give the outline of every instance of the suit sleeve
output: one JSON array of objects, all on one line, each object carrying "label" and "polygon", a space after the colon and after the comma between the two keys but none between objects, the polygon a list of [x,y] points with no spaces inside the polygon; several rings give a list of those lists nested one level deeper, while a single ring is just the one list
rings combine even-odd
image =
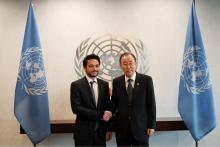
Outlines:
[{"label": "suit sleeve", "polygon": [[71,90],[70,94],[71,100],[71,106],[73,113],[74,113],[79,117],[91,120],[97,120],[101,118],[101,117],[98,112],[98,111],[84,107],[81,102],[80,91],[79,87],[74,83],[72,83],[71,86]]},{"label": "suit sleeve", "polygon": [[112,94],[110,104],[110,111],[113,113],[111,114],[115,114],[115,113],[117,109],[117,91],[116,84],[115,80],[113,80],[112,89],[113,87],[112,92]]},{"label": "suit sleeve", "polygon": [[154,88],[152,78],[150,77],[148,81],[149,86],[148,84],[147,89],[147,99],[148,99],[147,103],[147,107],[148,123],[148,128],[151,128],[156,129],[156,104],[155,99]]}]

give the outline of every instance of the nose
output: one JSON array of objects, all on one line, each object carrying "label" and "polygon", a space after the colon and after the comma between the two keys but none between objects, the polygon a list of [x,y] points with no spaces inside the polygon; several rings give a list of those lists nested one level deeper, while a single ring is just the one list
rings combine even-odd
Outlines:
[{"label": "nose", "polygon": [[93,66],[93,70],[97,71],[99,67],[97,66]]}]

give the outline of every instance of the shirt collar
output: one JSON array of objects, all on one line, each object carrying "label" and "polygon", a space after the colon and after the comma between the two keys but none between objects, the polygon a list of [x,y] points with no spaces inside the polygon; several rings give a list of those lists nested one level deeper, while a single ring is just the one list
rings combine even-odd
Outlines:
[{"label": "shirt collar", "polygon": [[89,83],[93,81],[95,81],[96,84],[97,82],[97,78],[95,78],[93,79],[86,75],[86,78],[88,82]]},{"label": "shirt collar", "polygon": [[127,79],[132,79],[132,81],[135,81],[136,77],[136,73],[135,71],[131,78],[128,78],[125,74],[125,81],[129,80]]}]

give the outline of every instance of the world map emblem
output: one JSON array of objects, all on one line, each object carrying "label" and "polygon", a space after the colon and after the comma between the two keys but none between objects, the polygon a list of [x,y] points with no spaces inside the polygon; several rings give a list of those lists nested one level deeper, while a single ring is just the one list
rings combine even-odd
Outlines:
[{"label": "world map emblem", "polygon": [[83,67],[83,61],[84,57],[90,54],[95,54],[99,56],[101,60],[100,70],[99,75],[98,77],[106,81],[112,81],[112,79],[122,74],[119,64],[119,58],[121,54],[125,52],[129,52],[133,53],[136,57],[137,61],[137,70],[138,72],[146,74],[148,72],[149,68],[147,55],[146,50],[142,41],[140,40],[134,40],[126,38],[121,36],[111,35],[105,35],[94,39],[90,37],[81,42],[79,46],[76,51],[76,54],[74,62],[75,62],[75,71],[79,79],[85,75]]},{"label": "world map emblem", "polygon": [[20,63],[18,78],[18,81],[21,82],[22,86],[27,94],[32,95],[41,95],[47,92],[47,87],[45,74],[44,70],[44,66],[42,57],[42,53],[41,48],[37,47],[33,47],[26,49],[26,50],[22,55]]},{"label": "world map emblem", "polygon": [[193,46],[188,49],[187,50],[184,55],[184,60],[181,75],[181,79],[185,81],[184,85],[189,93],[196,94],[200,94],[198,93],[204,92],[208,89],[211,88],[211,84],[209,76],[209,73],[207,65],[206,58],[203,53],[203,50],[198,46]]}]

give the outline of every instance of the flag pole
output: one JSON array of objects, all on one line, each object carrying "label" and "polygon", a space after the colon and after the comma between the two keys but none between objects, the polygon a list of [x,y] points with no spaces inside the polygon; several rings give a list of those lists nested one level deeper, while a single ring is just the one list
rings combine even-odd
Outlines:
[{"label": "flag pole", "polygon": [[[198,141],[195,141],[196,145],[195,143],[195,146],[198,147]],[[196,6],[196,4],[195,0],[193,0],[194,2],[194,6]],[[194,39],[195,41],[195,37],[194,35]],[[193,29],[194,29],[194,28],[193,27]]]},{"label": "flag pole", "polygon": [[[196,147],[198,147],[198,141],[195,141],[196,145],[195,143]],[[196,6],[196,4],[195,0],[193,0],[194,2],[194,6]],[[194,38],[195,40],[195,37]]]}]

